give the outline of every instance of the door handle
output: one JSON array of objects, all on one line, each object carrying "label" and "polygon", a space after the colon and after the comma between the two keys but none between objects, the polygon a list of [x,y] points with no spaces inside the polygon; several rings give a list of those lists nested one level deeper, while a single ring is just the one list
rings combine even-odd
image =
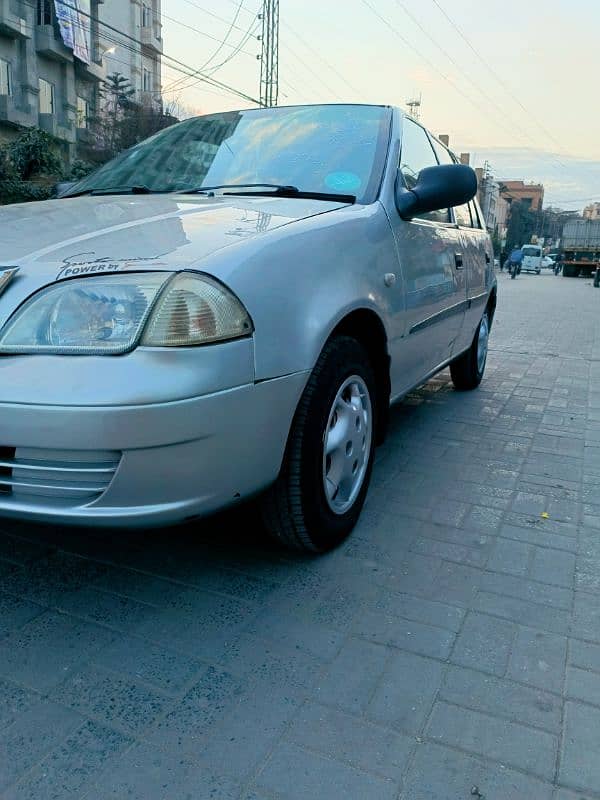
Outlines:
[{"label": "door handle", "polygon": [[454,260],[455,258],[455,266],[457,270],[463,269],[463,254],[461,253],[455,253]]}]

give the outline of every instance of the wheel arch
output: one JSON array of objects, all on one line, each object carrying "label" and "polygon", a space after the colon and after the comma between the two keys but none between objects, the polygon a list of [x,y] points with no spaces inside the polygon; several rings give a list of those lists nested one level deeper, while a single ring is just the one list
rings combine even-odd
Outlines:
[{"label": "wheel arch", "polygon": [[376,312],[367,308],[359,308],[350,312],[336,324],[328,339],[343,335],[352,337],[362,344],[369,356],[374,369],[377,383],[377,414],[375,434],[378,445],[384,441],[388,424],[391,389],[390,368],[390,357],[388,347],[388,338],[383,322]]}]

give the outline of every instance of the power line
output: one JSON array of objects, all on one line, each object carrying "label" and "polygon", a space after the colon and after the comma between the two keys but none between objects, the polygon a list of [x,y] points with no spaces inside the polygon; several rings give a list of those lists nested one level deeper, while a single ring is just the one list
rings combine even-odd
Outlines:
[{"label": "power line", "polygon": [[207,61],[202,65],[201,69],[208,67],[210,63],[221,51],[227,44],[228,39],[234,29],[244,3],[244,0],[240,0],[240,1],[236,10],[233,18],[221,43]]},{"label": "power line", "polygon": [[[257,31],[257,20],[253,20],[252,24],[236,48],[228,56],[228,57],[218,64],[212,66],[207,74],[213,75],[216,71],[234,59],[242,48]],[[186,78],[179,78],[172,84],[164,88],[164,91],[172,91],[175,87],[179,90],[186,90],[197,85],[202,80],[193,80],[190,84],[185,84]],[[177,85],[183,83],[185,85]]]},{"label": "power line", "polygon": [[[61,0],[62,6],[78,12],[81,16],[85,17],[111,31],[119,36],[140,46],[140,53],[141,51],[142,42],[130,35],[124,33],[108,23],[80,9]],[[204,75],[198,79],[204,81],[218,88],[224,89],[256,105],[260,105],[260,101],[216,79],[209,76]],[[197,77],[197,70],[181,61],[164,53],[161,56],[176,65],[173,69],[181,72],[189,77]],[[122,40],[114,40],[105,34],[105,38],[124,47]],[[31,7],[35,7],[32,3],[28,3]]]},{"label": "power line", "polygon": [[[215,52],[216,55],[225,46],[235,49],[234,45],[227,44],[225,40],[220,40],[219,38],[207,33],[196,27],[175,18],[171,17],[163,12],[162,17],[178,25],[219,43],[219,46]],[[247,51],[241,51],[245,54],[254,57],[254,54]],[[203,69],[207,65],[206,63],[199,69]]]},{"label": "power line", "polygon": [[[363,95],[357,88],[353,86],[337,68],[327,60],[287,23],[283,22],[280,24],[288,31],[293,34],[308,51],[315,56],[349,88],[358,95]],[[291,53],[293,57],[325,87],[333,96],[337,96],[338,93],[325,83],[322,78],[311,68],[307,64],[303,58],[298,54],[296,50],[286,45],[284,53]],[[228,20],[221,16],[199,5],[193,0],[182,0],[191,6],[216,19],[226,24],[230,24]],[[257,13],[253,12],[243,6],[241,12],[249,16],[256,18]],[[228,3],[237,9],[238,5],[238,0],[227,0]],[[239,25],[235,25],[233,29],[243,32],[246,30]]]},{"label": "power line", "polygon": [[[515,133],[512,129],[507,127],[502,119],[499,124],[495,117],[493,119],[487,109],[483,109],[450,78],[429,59],[422,54],[407,38],[403,36],[393,24],[379,13],[368,0],[362,0],[363,4],[389,29],[413,52],[433,70],[438,74],[458,93],[481,113],[482,111],[493,120],[496,125],[500,124],[502,127],[510,133]],[[555,159],[562,169],[567,169],[566,165]]]},{"label": "power line", "polygon": [[321,86],[325,88],[327,92],[335,97],[338,95],[319,74],[294,50],[288,46],[286,48],[286,52],[291,55],[303,66],[305,70],[312,74]]},{"label": "power line", "polygon": [[513,100],[521,109],[527,113],[551,141],[561,150],[563,146],[558,141],[518,98],[513,92],[509,85],[503,80],[489,64],[487,60],[481,55],[458,25],[450,16],[437,0],[431,0],[463,40],[478,59],[505,90]]},{"label": "power line", "polygon": [[[380,14],[368,0],[362,0],[363,4],[393,33],[413,52],[433,70],[437,73],[465,99],[478,110],[481,110],[475,101],[466,93],[450,78],[446,75],[429,59],[422,54],[415,45],[412,44],[407,38],[403,36],[391,22]],[[497,120],[493,120],[497,125]]]},{"label": "power line", "polygon": [[330,63],[297,32],[290,25],[284,24],[285,29],[294,35],[304,46],[308,50],[314,55],[332,71],[336,74],[341,81],[353,92],[361,97],[364,94],[354,87],[337,68]]},{"label": "power line", "polygon": [[[465,78],[466,76],[462,67],[454,58],[424,27],[401,0],[395,0],[396,4],[409,18],[418,28],[442,53],[460,72]],[[504,118],[505,112],[496,101],[471,78],[467,78],[486,101],[495,107],[502,117]],[[535,144],[535,140],[531,137],[527,131],[517,124],[513,120],[509,120],[511,127],[510,133],[513,128],[520,132],[521,137]],[[506,126],[504,130],[509,130]],[[565,168],[564,164],[560,165]]]}]

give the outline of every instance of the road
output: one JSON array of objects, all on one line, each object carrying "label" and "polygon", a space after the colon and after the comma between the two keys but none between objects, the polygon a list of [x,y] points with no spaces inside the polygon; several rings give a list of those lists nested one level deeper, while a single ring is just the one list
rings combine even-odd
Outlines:
[{"label": "road", "polygon": [[333,554],[317,559],[290,557],[267,545],[249,512],[228,514],[190,528],[132,534],[56,530],[0,522],[0,797],[4,800],[130,799],[309,800],[572,800],[600,798],[600,294],[590,282],[547,275],[499,279],[499,305],[487,373],[480,390],[469,394],[454,393],[445,372],[394,409],[389,440],[379,452],[366,511],[353,537]]}]

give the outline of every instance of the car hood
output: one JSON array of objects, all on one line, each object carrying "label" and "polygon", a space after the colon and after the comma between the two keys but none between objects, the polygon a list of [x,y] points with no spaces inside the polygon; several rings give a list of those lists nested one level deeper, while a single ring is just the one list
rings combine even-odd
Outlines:
[{"label": "car hood", "polygon": [[293,222],[340,208],[344,204],[304,199],[220,197],[213,198],[179,195],[84,197],[8,206],[0,209],[0,226],[1,236],[0,269],[19,266],[19,271],[0,295],[0,326],[21,302],[40,287],[60,280],[99,273],[143,270],[178,270],[195,266],[205,258],[224,248],[259,236]]}]

